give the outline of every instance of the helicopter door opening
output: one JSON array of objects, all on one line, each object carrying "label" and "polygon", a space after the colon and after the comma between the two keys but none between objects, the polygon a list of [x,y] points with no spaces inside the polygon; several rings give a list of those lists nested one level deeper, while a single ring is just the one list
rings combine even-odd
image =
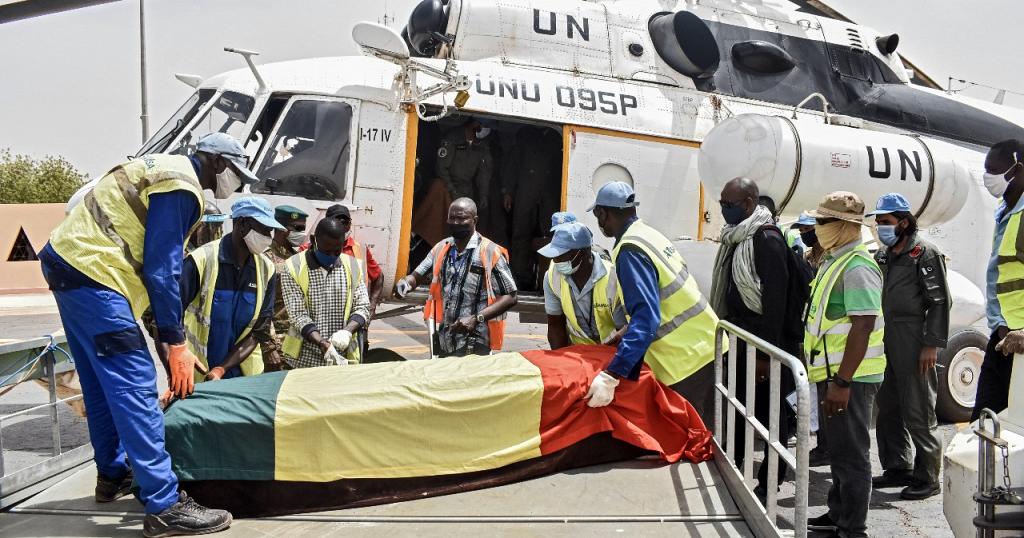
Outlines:
[{"label": "helicopter door opening", "polygon": [[434,123],[420,122],[418,132],[412,218],[412,237],[409,272],[413,270],[428,254],[432,246],[449,235],[446,224],[448,206],[455,197],[470,197],[477,203],[479,216],[477,229],[482,235],[507,248],[510,254],[510,266],[520,292],[520,306],[524,305],[524,296],[539,295],[541,279],[548,266],[548,260],[539,258],[536,251],[550,240],[551,215],[562,208],[563,137],[561,125],[526,122],[469,114],[456,114]]}]

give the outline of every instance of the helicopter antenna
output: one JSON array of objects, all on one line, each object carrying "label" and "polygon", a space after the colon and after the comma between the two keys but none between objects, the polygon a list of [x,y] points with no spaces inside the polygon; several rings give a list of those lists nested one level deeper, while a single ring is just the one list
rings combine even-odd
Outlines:
[{"label": "helicopter antenna", "polygon": [[383,1],[383,15],[376,20],[381,25],[390,27],[397,19],[389,14],[388,4],[387,0]]},{"label": "helicopter antenna", "polygon": [[[994,90],[998,93],[993,102],[1000,105],[1004,104],[1005,97],[1007,93],[1024,97],[1024,93],[997,87],[950,76],[948,77],[947,92],[955,94],[963,91],[969,87],[979,87]],[[953,87],[954,82],[964,86],[954,90]]]}]

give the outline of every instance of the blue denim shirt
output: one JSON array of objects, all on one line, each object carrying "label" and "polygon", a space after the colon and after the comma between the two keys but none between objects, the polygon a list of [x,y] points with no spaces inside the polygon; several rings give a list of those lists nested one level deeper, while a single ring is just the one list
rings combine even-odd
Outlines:
[{"label": "blue denim shirt", "polygon": [[1005,202],[1001,202],[995,212],[996,225],[994,233],[992,250],[987,269],[986,290],[986,313],[989,330],[995,331],[999,326],[1006,326],[1006,322],[1002,315],[996,292],[996,286],[998,278],[998,251],[1009,220],[1011,215],[1024,211],[1024,195],[1012,210],[1007,213]]}]

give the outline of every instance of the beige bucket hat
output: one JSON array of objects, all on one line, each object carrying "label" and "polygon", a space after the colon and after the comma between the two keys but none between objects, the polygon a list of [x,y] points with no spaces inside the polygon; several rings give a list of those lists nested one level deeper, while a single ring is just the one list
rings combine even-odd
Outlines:
[{"label": "beige bucket hat", "polygon": [[846,191],[835,191],[825,196],[816,209],[808,212],[809,215],[818,219],[837,219],[863,225],[865,205],[859,196],[854,193]]}]

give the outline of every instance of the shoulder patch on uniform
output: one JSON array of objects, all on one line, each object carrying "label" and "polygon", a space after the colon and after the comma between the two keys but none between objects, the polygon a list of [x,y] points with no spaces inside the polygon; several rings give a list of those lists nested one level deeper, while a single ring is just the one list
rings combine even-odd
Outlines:
[{"label": "shoulder patch on uniform", "polygon": [[922,255],[924,251],[924,249],[921,245],[917,245],[909,252],[909,256],[916,259]]},{"label": "shoulder patch on uniform", "polygon": [[443,158],[447,157],[448,151],[446,146],[441,146],[438,150],[437,154],[439,158]]}]

